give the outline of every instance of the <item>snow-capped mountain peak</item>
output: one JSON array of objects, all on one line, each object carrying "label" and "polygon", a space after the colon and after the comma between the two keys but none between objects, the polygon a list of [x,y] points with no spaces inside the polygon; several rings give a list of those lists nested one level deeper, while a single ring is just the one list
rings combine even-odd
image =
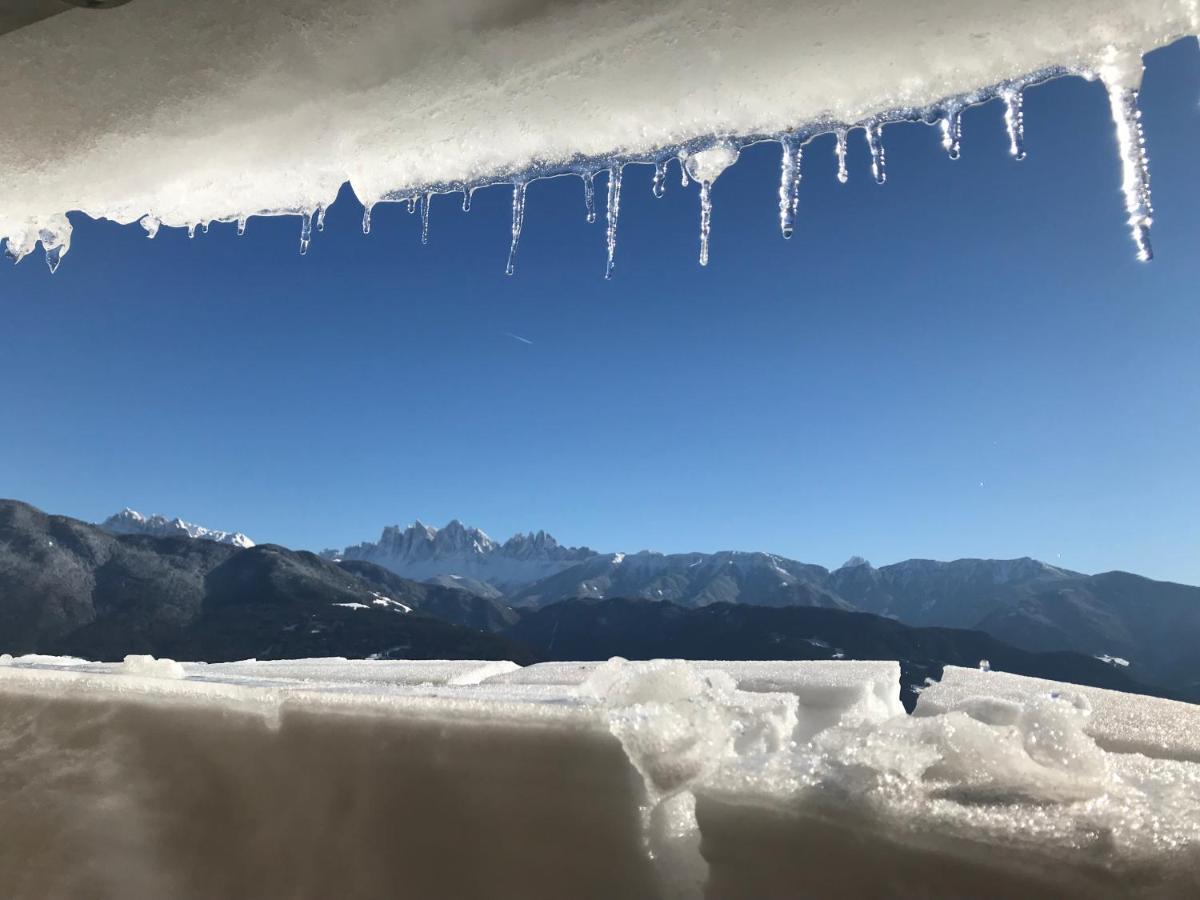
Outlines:
[{"label": "snow-capped mountain peak", "polygon": [[185,537],[204,540],[246,548],[255,546],[255,542],[240,532],[229,532],[211,529],[185,521],[177,517],[172,519],[159,515],[146,516],[126,506],[122,511],[107,518],[99,527],[113,534],[144,534],[154,536]]}]

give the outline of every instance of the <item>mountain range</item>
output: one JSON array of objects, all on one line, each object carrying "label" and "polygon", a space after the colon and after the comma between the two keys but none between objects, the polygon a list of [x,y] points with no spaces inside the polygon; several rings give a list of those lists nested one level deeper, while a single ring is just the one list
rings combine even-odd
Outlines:
[{"label": "mountain range", "polygon": [[407,578],[454,586],[523,609],[538,609],[567,600],[619,598],[668,602],[688,609],[723,603],[773,607],[811,607],[872,613],[910,625],[975,629],[1029,651],[1071,650],[1127,666],[1133,675],[1144,681],[1200,693],[1200,660],[1194,649],[1200,637],[1200,588],[1158,581],[1123,572],[1087,575],[1028,558],[1007,560],[963,559],[949,562],[915,559],[876,568],[858,556],[833,571],[766,552],[678,553],[601,553],[585,548],[567,548],[545,533],[519,535],[500,544],[478,529],[453,521],[441,530],[421,524],[385,528],[381,540],[323,554],[329,559],[366,560]]},{"label": "mountain range", "polygon": [[229,532],[209,529],[205,527],[186,522],[179,518],[169,519],[161,515],[145,516],[138,512],[127,507],[120,512],[109,517],[100,526],[105,530],[114,534],[141,534],[159,536],[173,536],[200,539],[246,548],[253,547],[255,542],[240,532]]},{"label": "mountain range", "polygon": [[[210,661],[307,657],[511,659],[522,664],[540,660],[664,656],[687,658],[803,659],[899,659],[905,679],[903,698],[910,708],[925,678],[937,678],[944,664],[973,665],[987,658],[995,668],[1133,692],[1188,698],[1187,692],[1142,682],[1127,669],[1072,651],[1029,652],[975,630],[913,626],[883,616],[846,610],[844,600],[769,606],[717,599],[689,607],[662,599],[584,597],[522,608],[457,587],[414,581],[364,559],[329,559],[273,545],[245,546],[179,535],[119,534],[68,517],[49,515],[19,501],[0,501],[0,653],[56,653],[110,661],[131,653]],[[751,591],[763,564],[782,582],[774,568],[813,580],[822,571],[763,554],[692,555],[674,561],[670,573],[692,572],[696,584],[735,584]],[[498,546],[556,547],[544,539]],[[627,568],[609,554],[607,564],[631,574],[641,562]],[[597,566],[596,553],[576,565]]]},{"label": "mountain range", "polygon": [[489,603],[466,592],[408,582],[373,566],[361,576],[312,554],[272,545],[246,546],[188,537],[113,533],[74,519],[50,515],[17,501],[0,501],[0,652],[65,654],[106,661],[134,653],[209,661],[327,656],[390,656],[408,658],[463,658],[532,660],[531,654],[523,647],[481,627],[480,607]]}]

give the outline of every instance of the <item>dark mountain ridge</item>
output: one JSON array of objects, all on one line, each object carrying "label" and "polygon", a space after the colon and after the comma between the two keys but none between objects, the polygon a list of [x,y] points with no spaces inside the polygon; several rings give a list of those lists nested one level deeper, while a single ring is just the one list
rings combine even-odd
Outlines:
[{"label": "dark mountain ridge", "polygon": [[1181,695],[1140,684],[1122,670],[1085,655],[1068,651],[1032,652],[1016,648],[980,631],[931,627],[913,627],[877,615],[811,607],[769,607],[721,603],[690,610],[667,602],[633,599],[563,601],[528,614],[504,633],[541,656],[569,660],[604,660],[616,655],[634,659],[667,658],[761,660],[827,660],[834,658],[901,661],[902,698],[910,709],[926,678],[938,679],[945,664],[974,667],[986,659],[994,669],[1097,687],[1183,699]]},{"label": "dark mountain ridge", "polygon": [[448,618],[476,607],[475,597],[448,589],[391,579],[384,585],[311,554],[268,544],[247,548],[187,538],[111,534],[75,519],[49,515],[17,501],[0,501],[0,652],[68,654],[95,659],[119,659],[131,652],[213,661],[250,658],[390,655],[409,658],[466,658],[530,660],[529,651],[499,636],[430,615],[421,608],[426,604]]}]

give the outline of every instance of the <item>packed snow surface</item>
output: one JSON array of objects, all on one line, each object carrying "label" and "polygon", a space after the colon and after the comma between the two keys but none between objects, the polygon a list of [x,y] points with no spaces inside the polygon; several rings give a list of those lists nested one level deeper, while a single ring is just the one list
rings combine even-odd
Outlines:
[{"label": "packed snow surface", "polygon": [[772,138],[783,146],[779,199],[781,231],[791,234],[804,143],[817,132],[836,133],[839,178],[846,180],[845,142],[860,129],[870,149],[874,179],[885,180],[885,122],[920,119],[939,124],[947,153],[960,154],[962,106],[994,95],[1002,98],[1013,156],[1023,156],[1021,91],[1030,83],[1064,72],[1101,78],[1109,89],[1130,230],[1141,258],[1148,258],[1151,214],[1148,176],[1137,109],[1142,53],[1199,29],[1196,0],[930,0],[836,3],[825,0],[533,0],[208,0],[204,3],[141,0],[104,12],[71,11],[0,37],[0,166],[0,236],[18,259],[41,242],[52,270],[70,245],[69,210],[143,225],[151,237],[163,225],[185,227],[284,212],[301,216],[301,250],[346,180],[368,209],[381,200],[421,201],[427,237],[431,195],[476,187],[501,180],[514,183],[510,272],[525,214],[525,184],[534,177],[571,171],[583,177],[589,219],[595,219],[593,176],[607,169],[605,228],[609,273],[614,265],[623,163],[655,163],[654,193],[663,191],[667,160],[680,157],[686,174],[701,180],[701,258],[706,259],[711,184],[747,142]]},{"label": "packed snow surface", "polygon": [[899,705],[899,666],[893,662],[611,661],[536,665],[472,661],[370,662],[333,659],[209,664],[131,657],[119,664],[40,656],[0,657],[0,874],[7,896],[215,896],[368,897],[386,895],[527,897],[959,897],[1191,897],[1200,891],[1200,768],[1198,707],[998,673],[949,668],[942,682],[925,688],[914,717]]}]

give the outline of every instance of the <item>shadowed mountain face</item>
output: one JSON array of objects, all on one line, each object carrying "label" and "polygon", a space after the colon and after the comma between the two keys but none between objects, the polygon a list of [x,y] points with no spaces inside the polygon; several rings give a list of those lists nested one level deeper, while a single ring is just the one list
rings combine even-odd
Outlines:
[{"label": "shadowed mountain face", "polygon": [[499,631],[515,623],[519,619],[519,614],[501,600],[460,589],[433,584],[413,582],[372,563],[359,561],[344,560],[337,564],[342,569],[352,573],[377,591],[393,597],[399,597],[427,614],[446,621],[489,632]]},{"label": "shadowed mountain face", "polygon": [[877,569],[865,564],[839,569],[830,575],[831,586],[858,609],[892,617],[909,624],[976,628],[1019,647],[1034,650],[1072,650],[1095,656],[1105,655],[1129,660],[1131,676],[1191,693],[1200,689],[1200,656],[1194,649],[1200,637],[1200,588],[1161,582],[1121,572],[1087,576],[1028,559],[1006,560],[961,560],[949,563],[915,559]]},{"label": "shadowed mountain face", "polygon": [[396,578],[383,586],[311,554],[269,545],[245,548],[203,540],[136,535],[116,536],[76,520],[45,514],[21,502],[1,501],[0,506],[0,653],[48,652],[114,660],[133,652],[212,661],[237,659],[376,655],[409,658],[465,658],[529,660],[529,652],[500,637],[431,616],[421,609],[426,602],[444,616],[471,614],[475,598],[444,588],[415,584]]},{"label": "shadowed mountain face", "polygon": [[661,658],[767,660],[827,660],[834,658],[901,661],[903,701],[910,709],[925,678],[939,678],[944,665],[977,666],[983,659],[999,670],[1124,691],[1176,696],[1140,685],[1121,670],[1086,655],[1063,651],[1038,653],[1018,649],[979,631],[909,626],[875,615],[809,607],[771,608],[721,603],[690,610],[668,603],[640,600],[615,599],[599,601],[565,601],[528,614],[506,634],[543,657],[567,660],[603,660],[615,655],[633,659]]}]

